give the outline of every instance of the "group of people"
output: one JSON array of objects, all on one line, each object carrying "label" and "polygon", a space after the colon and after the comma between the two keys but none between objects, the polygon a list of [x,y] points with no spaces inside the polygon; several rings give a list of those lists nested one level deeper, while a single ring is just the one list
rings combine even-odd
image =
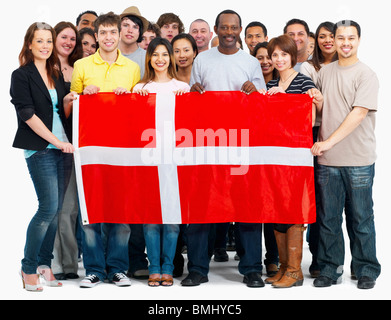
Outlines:
[{"label": "group of people", "polygon": [[[323,22],[316,31],[313,49],[309,49],[310,30],[305,20],[293,19],[287,23],[281,35],[268,41],[267,29],[261,22],[252,22],[245,28],[244,37],[249,53],[245,52],[241,39],[242,21],[239,14],[231,10],[224,10],[217,16],[213,31],[204,19],[194,20],[187,34],[179,17],[171,12],[161,15],[156,24],[149,21],[133,5],[118,15],[112,12],[98,16],[94,11],[82,12],[74,24],[60,21],[54,28],[43,22],[34,23],[28,28],[19,58],[20,67],[12,73],[10,94],[17,113],[18,127],[13,146],[23,150],[39,203],[38,209],[28,227],[21,272],[24,288],[29,291],[42,291],[41,277],[48,286],[61,287],[63,280],[78,278],[78,253],[82,252],[86,276],[80,283],[81,288],[91,288],[106,280],[118,286],[130,286],[130,277],[148,279],[148,286],[173,286],[173,277],[182,275],[184,266],[183,247],[187,248],[188,274],[181,282],[181,286],[197,286],[208,281],[209,265],[212,255],[216,261],[227,261],[226,242],[227,234],[234,234],[235,246],[244,283],[250,287],[264,287],[266,283],[278,288],[301,286],[304,280],[301,265],[305,225],[235,223],[175,225],[80,224],[72,144],[72,105],[78,95],[90,95],[102,92],[113,92],[118,95],[126,94],[173,93],[216,91],[241,91],[245,94],[308,94],[313,100],[312,116],[314,144],[311,150],[314,156],[314,167],[317,210],[317,222],[309,226],[308,240],[312,257],[310,271],[315,287],[325,287],[340,283],[344,264],[344,242],[342,228],[342,215],[344,211],[352,255],[351,276],[357,278],[360,290],[373,288],[380,273],[380,265],[377,259],[372,192],[376,156],[375,121],[379,84],[375,73],[357,58],[362,29],[355,21],[345,20],[337,23]],[[265,263],[268,279],[262,280],[262,229],[267,250]]]}]

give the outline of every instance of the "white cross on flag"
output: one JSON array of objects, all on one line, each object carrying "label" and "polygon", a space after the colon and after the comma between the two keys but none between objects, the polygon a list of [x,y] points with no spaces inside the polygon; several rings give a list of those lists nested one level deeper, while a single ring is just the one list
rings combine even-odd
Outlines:
[{"label": "white cross on flag", "polygon": [[248,95],[238,92],[208,92],[204,94],[190,93],[178,97],[171,94],[150,94],[146,97],[135,94],[117,96],[113,92],[81,97],[75,102],[73,125],[74,129],[75,163],[81,213],[84,224],[103,223],[134,223],[175,224],[235,222],[304,224],[315,222],[316,213],[315,204],[313,160],[310,150],[312,143],[311,111],[312,101],[308,95],[298,95],[282,94],[271,96],[255,93]]}]

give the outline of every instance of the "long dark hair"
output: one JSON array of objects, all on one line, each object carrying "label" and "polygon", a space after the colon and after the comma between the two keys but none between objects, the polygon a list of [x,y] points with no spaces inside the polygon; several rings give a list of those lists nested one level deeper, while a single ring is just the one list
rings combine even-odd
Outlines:
[{"label": "long dark hair", "polygon": [[[184,39],[188,40],[190,43],[194,52],[195,52],[195,56],[194,58],[199,54],[197,44],[194,38],[194,37],[187,33],[180,33],[172,39],[171,44],[174,49],[174,43],[179,40]],[[177,64],[176,69],[178,72],[178,66]]]},{"label": "long dark hair", "polygon": [[[322,68],[321,64],[325,62],[325,58],[319,46],[318,41],[319,36],[320,32],[321,29],[324,28],[330,32],[333,33],[334,26],[335,24],[331,22],[326,21],[326,22],[321,23],[318,27],[315,34],[315,45],[312,59],[308,61],[311,65],[312,64],[317,72]],[[339,58],[336,52],[334,58],[333,56],[333,61],[335,61]]]},{"label": "long dark hair", "polygon": [[[263,43],[258,43],[255,47],[252,53],[251,53],[255,58],[257,55],[257,53],[260,48],[265,48],[267,51],[268,46],[268,42],[261,42]],[[274,80],[278,79],[279,75],[279,73],[277,69],[273,66],[272,79]],[[270,56],[269,57],[271,60]]]},{"label": "long dark hair", "polygon": [[161,45],[165,46],[169,54],[170,58],[170,64],[168,68],[168,74],[172,79],[177,79],[176,66],[175,58],[174,56],[173,49],[170,42],[166,39],[162,38],[156,38],[152,40],[147,49],[145,61],[145,69],[144,78],[139,82],[146,84],[154,80],[155,78],[155,71],[151,65],[151,61],[153,54],[158,46]]},{"label": "long dark hair", "polygon": [[193,50],[196,54],[197,57],[198,53],[198,48],[195,40],[194,37],[187,33],[180,33],[173,38],[171,42],[173,48],[174,44],[174,42],[181,39],[185,39],[189,41],[191,44]]},{"label": "long dark hair", "polygon": [[19,61],[20,67],[25,66],[34,61],[34,56],[29,48],[32,43],[36,30],[47,30],[51,32],[53,41],[53,50],[51,56],[47,59],[46,63],[46,67],[49,81],[52,86],[54,83],[52,79],[53,75],[57,80],[60,75],[60,63],[58,58],[56,49],[55,45],[56,35],[55,30],[48,24],[44,22],[34,22],[27,30],[24,39],[24,43],[21,51],[19,55]]}]

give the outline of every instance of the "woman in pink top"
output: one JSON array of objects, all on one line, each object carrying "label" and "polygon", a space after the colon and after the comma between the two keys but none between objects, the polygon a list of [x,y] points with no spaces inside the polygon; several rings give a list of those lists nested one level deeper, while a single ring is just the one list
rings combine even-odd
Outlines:
[{"label": "woman in pink top", "polygon": [[133,92],[143,95],[147,95],[149,93],[165,93],[172,92],[176,94],[182,94],[191,90],[187,83],[177,80],[177,75],[175,59],[172,47],[168,40],[161,38],[155,38],[150,44],[147,50],[145,65],[145,74],[143,79],[133,88]]},{"label": "woman in pink top", "polygon": [[[176,65],[172,47],[168,40],[161,38],[155,38],[150,44],[147,49],[145,65],[146,66],[144,78],[133,88],[133,92],[143,95],[147,95],[150,93],[164,94],[171,93],[178,95],[191,91],[187,83],[177,80]],[[165,286],[171,286],[173,283],[173,273],[174,267],[173,262],[176,250],[177,241],[180,228],[180,224],[144,224],[144,233],[148,258],[150,262],[149,269],[149,276],[148,285],[155,287],[160,285]]]}]

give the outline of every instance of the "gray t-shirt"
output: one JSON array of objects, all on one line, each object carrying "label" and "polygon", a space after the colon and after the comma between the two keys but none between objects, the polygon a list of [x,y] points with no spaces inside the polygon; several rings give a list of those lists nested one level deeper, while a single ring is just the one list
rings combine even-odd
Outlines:
[{"label": "gray t-shirt", "polygon": [[135,62],[139,65],[140,69],[140,79],[143,79],[145,71],[145,64],[146,50],[143,49],[139,47],[136,51],[130,54],[126,55],[121,52],[124,56]]},{"label": "gray t-shirt", "polygon": [[239,49],[237,53],[230,55],[223,54],[218,51],[217,46],[199,54],[196,58],[193,65],[191,75],[190,86],[198,82],[203,86],[206,91],[240,91],[244,83],[248,81],[252,82],[258,90],[266,87],[260,64],[256,58]]},{"label": "gray t-shirt", "polygon": [[368,109],[369,111],[366,117],[354,131],[330,150],[325,152],[322,156],[318,157],[318,162],[323,165],[330,166],[365,166],[372,165],[376,160],[375,116],[378,106],[378,100],[379,82],[375,73],[366,65],[360,61],[353,65],[346,67],[341,67],[337,61],[322,68],[319,73],[318,86],[324,97],[324,104],[322,114],[322,122],[319,133],[319,141],[324,141],[335,131],[336,131],[354,107],[362,107]]}]

